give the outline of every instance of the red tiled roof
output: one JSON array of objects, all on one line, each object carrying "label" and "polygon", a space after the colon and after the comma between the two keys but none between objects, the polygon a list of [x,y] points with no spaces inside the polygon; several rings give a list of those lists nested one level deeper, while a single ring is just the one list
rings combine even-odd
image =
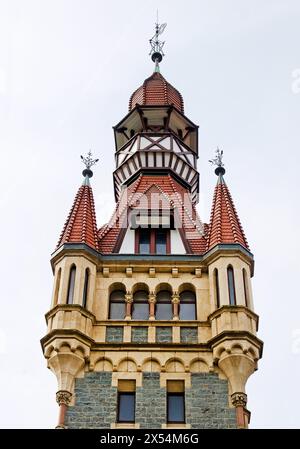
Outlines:
[{"label": "red tiled roof", "polygon": [[223,244],[238,243],[240,244],[249,250],[248,244],[237,213],[231,196],[228,188],[221,174],[219,176],[218,182],[215,189],[211,214],[207,244],[207,250],[218,244]]},{"label": "red tiled roof", "polygon": [[57,248],[65,243],[84,243],[97,250],[99,249],[98,244],[96,219],[93,195],[92,189],[88,183],[87,180],[79,189],[68,217],[65,224],[58,243]]},{"label": "red tiled roof", "polygon": [[179,91],[166,81],[164,77],[158,72],[154,72],[150,77],[145,80],[142,86],[141,86],[131,95],[129,103],[129,111],[131,111],[137,104],[142,105],[169,105],[173,104],[178,110],[184,113],[184,105],[182,96]]},{"label": "red tiled roof", "polygon": [[127,213],[130,208],[161,209],[174,209],[179,219],[179,223],[187,248],[187,253],[203,254],[206,250],[207,242],[206,234],[208,230],[208,225],[203,225],[192,202],[189,191],[178,183],[169,175],[140,175],[138,179],[126,189],[124,189],[118,202],[114,213],[109,223],[101,228],[98,233],[99,241],[99,250],[103,253],[112,253],[122,235],[122,229],[127,228]]}]

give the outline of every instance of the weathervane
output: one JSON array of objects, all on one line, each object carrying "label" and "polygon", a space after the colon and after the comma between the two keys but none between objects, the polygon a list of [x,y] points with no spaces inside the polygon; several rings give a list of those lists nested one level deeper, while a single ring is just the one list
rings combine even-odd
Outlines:
[{"label": "weathervane", "polygon": [[99,159],[93,159],[91,150],[90,149],[86,157],[82,156],[82,155],[80,156],[86,168],[87,169],[84,169],[82,173],[85,178],[86,176],[89,178],[93,176],[93,173],[91,169],[89,169],[99,161]]},{"label": "weathervane", "polygon": [[155,33],[153,37],[149,40],[151,46],[151,50],[149,54],[154,62],[157,64],[161,61],[164,55],[163,48],[165,41],[160,41],[159,39],[159,35],[161,35],[164,31],[167,25],[167,23],[159,24],[158,21],[158,10],[157,13],[157,20],[155,26]]},{"label": "weathervane", "polygon": [[223,160],[223,150],[221,150],[217,147],[216,152],[215,150],[216,155],[215,158],[214,158],[208,161],[213,165],[215,165],[218,167],[214,170],[217,175],[222,174],[222,175],[226,173],[225,172]]}]

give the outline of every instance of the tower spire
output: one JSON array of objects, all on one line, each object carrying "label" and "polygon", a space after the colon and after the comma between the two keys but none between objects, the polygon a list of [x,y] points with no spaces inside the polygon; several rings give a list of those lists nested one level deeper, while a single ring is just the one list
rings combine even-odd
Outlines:
[{"label": "tower spire", "polygon": [[228,244],[237,243],[249,250],[249,246],[242,227],[229,190],[223,177],[225,170],[223,160],[223,150],[217,149],[215,158],[209,161],[212,165],[216,165],[215,173],[218,177],[218,181],[215,189],[212,208],[207,245],[207,251],[217,244]]},{"label": "tower spire", "polygon": [[155,67],[154,72],[160,72],[159,65],[159,64],[162,60],[164,55],[163,48],[165,41],[163,41],[159,40],[159,36],[162,34],[165,29],[167,25],[167,23],[159,24],[158,21],[158,9],[157,11],[157,20],[155,26],[155,33],[151,39],[149,40],[151,48],[149,55],[150,55],[152,60],[155,64]]},{"label": "tower spire", "polygon": [[97,250],[98,248],[97,226],[96,221],[94,201],[92,189],[89,180],[93,175],[91,168],[99,159],[93,159],[91,151],[89,151],[86,157],[80,156],[86,168],[83,171],[84,180],[78,191],[68,217],[66,221],[58,243],[57,248],[65,243],[84,243]]}]

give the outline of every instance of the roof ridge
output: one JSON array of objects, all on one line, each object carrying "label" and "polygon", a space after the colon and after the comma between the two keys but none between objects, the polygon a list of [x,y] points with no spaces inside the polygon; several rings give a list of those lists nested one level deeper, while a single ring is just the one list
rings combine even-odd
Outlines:
[{"label": "roof ridge", "polygon": [[[200,232],[201,236],[205,237],[204,228],[204,226],[198,215],[196,210],[195,209],[193,203],[192,205],[192,209],[196,212],[196,216],[199,222],[200,222],[200,227],[197,223],[196,220],[194,220],[190,213],[184,204],[184,203],[181,198],[179,193],[178,192],[175,188],[173,180],[169,174],[168,177],[170,177],[172,187],[175,194],[180,204],[184,209],[188,217],[195,228]],[[202,230],[201,228],[202,226]]]},{"label": "roof ridge", "polygon": [[220,183],[219,178],[215,188],[212,205],[206,250],[212,248],[215,244],[228,243],[232,240],[232,243],[239,243],[249,250],[249,246],[242,226],[230,192],[228,187],[224,180]]},{"label": "roof ridge", "polygon": [[64,243],[75,242],[85,243],[98,250],[98,245],[97,230],[95,208],[92,188],[86,184],[79,187],[70,211],[63,227],[56,249]]},{"label": "roof ridge", "polygon": [[136,181],[133,191],[128,198],[126,203],[123,207],[120,213],[117,214],[119,211],[118,205],[120,204],[124,194],[127,190],[127,189],[124,190],[119,200],[116,205],[115,209],[109,221],[105,226],[105,230],[104,228],[102,232],[99,232],[98,237],[98,239],[102,239],[122,215],[126,207],[128,206],[129,200],[133,195],[136,191],[141,181],[142,177],[141,173]]}]

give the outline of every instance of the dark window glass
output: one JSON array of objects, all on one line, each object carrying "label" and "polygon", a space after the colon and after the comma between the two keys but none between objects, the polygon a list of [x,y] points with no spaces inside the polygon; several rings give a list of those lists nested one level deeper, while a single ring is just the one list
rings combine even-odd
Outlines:
[{"label": "dark window glass", "polygon": [[192,291],[185,291],[180,294],[180,309],[179,316],[181,320],[195,320],[196,318],[196,297],[194,292]]},{"label": "dark window glass", "polygon": [[244,287],[245,303],[246,307],[249,307],[249,298],[248,283],[247,274],[245,269],[243,269],[243,281]]},{"label": "dark window glass", "polygon": [[171,301],[171,295],[169,291],[163,290],[165,291],[160,291],[157,295],[156,300],[157,298],[156,309],[156,320],[169,320],[173,318],[172,304]]},{"label": "dark window glass", "polygon": [[118,395],[118,416],[117,418],[118,422],[135,422],[135,394],[134,392],[130,393],[124,393],[120,392]]},{"label": "dark window glass", "polygon": [[214,287],[215,289],[216,305],[218,309],[220,306],[220,299],[219,286],[218,271],[216,268],[214,271]]},{"label": "dark window glass", "polygon": [[139,231],[139,253],[148,254],[150,254],[150,229],[145,229],[141,228]]},{"label": "dark window glass", "polygon": [[85,273],[84,287],[83,292],[83,299],[82,303],[83,307],[86,307],[87,301],[88,288],[89,276],[89,270],[87,269],[86,268]]},{"label": "dark window glass", "polygon": [[168,393],[167,396],[167,419],[168,423],[184,423],[185,421],[185,412],[184,397],[184,393]]},{"label": "dark window glass", "polygon": [[73,304],[74,296],[75,281],[76,273],[76,267],[74,266],[72,266],[70,272],[69,278],[68,293],[67,300],[67,304]]},{"label": "dark window glass", "polygon": [[124,291],[120,290],[116,290],[111,293],[110,297],[109,318],[110,319],[124,319],[125,315],[125,295]]},{"label": "dark window glass", "polygon": [[235,289],[234,280],[234,272],[232,267],[228,267],[227,272],[228,280],[229,298],[229,304],[232,305],[236,305]]},{"label": "dark window glass", "polygon": [[135,293],[133,297],[132,312],[132,319],[139,320],[147,320],[149,317],[149,308],[148,297],[148,293],[145,291],[140,290]]},{"label": "dark window glass", "polygon": [[167,253],[167,230],[165,229],[156,229],[156,254],[161,254],[163,255]]}]

